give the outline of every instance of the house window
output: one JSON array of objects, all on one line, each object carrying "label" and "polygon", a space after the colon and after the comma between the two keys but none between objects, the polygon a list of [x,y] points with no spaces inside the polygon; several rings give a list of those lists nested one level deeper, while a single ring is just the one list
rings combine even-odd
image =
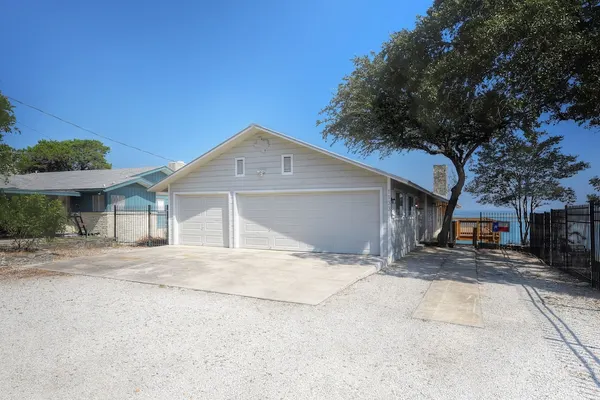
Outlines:
[{"label": "house window", "polygon": [[235,176],[237,177],[241,177],[245,176],[245,158],[241,157],[243,158],[236,158],[235,161]]},{"label": "house window", "polygon": [[283,155],[282,156],[282,175],[292,175],[293,173],[293,155],[289,154],[285,154]]},{"label": "house window", "polygon": [[413,196],[408,196],[408,214],[409,216],[413,215],[414,201],[414,200]]},{"label": "house window", "polygon": [[164,211],[165,209],[165,200],[163,199],[157,199],[156,202],[157,210],[160,211]]},{"label": "house window", "polygon": [[111,195],[111,203],[113,207],[115,206],[119,209],[123,209],[125,206],[125,196],[123,195]]},{"label": "house window", "polygon": [[101,212],[105,211],[105,203],[104,194],[101,194],[97,195],[92,195],[92,211],[97,212]]},{"label": "house window", "polygon": [[395,194],[395,216],[398,218],[404,217],[404,197],[403,193],[397,192]]}]

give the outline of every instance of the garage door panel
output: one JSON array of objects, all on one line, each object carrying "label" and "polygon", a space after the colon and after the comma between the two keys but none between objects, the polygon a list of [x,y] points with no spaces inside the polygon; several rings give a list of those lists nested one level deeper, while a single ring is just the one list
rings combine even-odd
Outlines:
[{"label": "garage door panel", "polygon": [[258,223],[250,222],[245,222],[244,225],[244,230],[247,232],[257,233],[264,232],[268,232],[269,228],[265,226]]},{"label": "garage door panel", "polygon": [[239,235],[241,247],[297,251],[312,251],[369,254],[379,254],[379,232],[380,228],[379,191],[369,191],[367,192],[323,192],[313,193],[242,195],[238,196],[238,210],[240,218],[240,230]]},{"label": "garage door panel", "polygon": [[290,249],[300,249],[300,242],[292,239],[291,238],[281,237],[275,237],[274,240],[274,247],[278,247]]},{"label": "garage door panel", "polygon": [[205,224],[205,228],[207,232],[217,232],[222,233],[223,231],[223,229],[222,222],[208,222]]},{"label": "garage door panel", "polygon": [[178,243],[186,245],[198,245],[224,247],[228,247],[228,237],[227,222],[228,204],[226,196],[195,196],[186,195],[184,196],[178,196],[177,218],[178,226]]},{"label": "garage door panel", "polygon": [[257,248],[261,249],[268,248],[269,244],[269,238],[265,236],[266,237],[262,237],[255,236],[251,237],[248,237],[244,238],[242,243],[242,247],[249,248]]},{"label": "garage door panel", "polygon": [[182,235],[182,239],[180,241],[181,244],[186,245],[201,245],[202,241],[200,236],[199,235],[195,235],[192,233],[187,233],[189,234]]},{"label": "garage door panel", "polygon": [[182,221],[181,225],[181,229],[184,230],[199,230],[203,229],[204,223],[200,222],[198,222],[192,219],[189,219],[185,221]]},{"label": "garage door panel", "polygon": [[222,234],[218,235],[219,234],[212,235],[214,234],[207,234],[204,236],[204,240],[203,245],[217,247],[224,247],[224,239]]}]

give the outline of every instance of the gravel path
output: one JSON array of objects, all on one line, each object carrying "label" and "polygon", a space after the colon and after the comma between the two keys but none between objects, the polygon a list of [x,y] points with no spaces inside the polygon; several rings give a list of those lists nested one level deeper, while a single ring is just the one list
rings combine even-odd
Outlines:
[{"label": "gravel path", "polygon": [[[0,392],[5,399],[152,399],[183,398],[300,399],[417,398],[432,399],[547,398],[556,399],[589,397],[598,386],[584,373],[578,377],[568,353],[557,349],[541,316],[523,286],[524,281],[545,279],[525,277],[497,254],[481,253],[477,258],[480,275],[484,329],[413,319],[412,315],[442,263],[450,257],[465,263],[477,262],[474,251],[426,249],[411,254],[403,262],[359,282],[318,306],[307,306],[81,276],[32,274],[23,277],[0,274],[0,361]],[[566,322],[575,329],[586,329],[590,336],[600,336],[598,326],[586,325],[587,316]],[[581,342],[593,353],[591,338],[578,333]],[[561,293],[562,283],[552,293]]]},{"label": "gravel path", "polygon": [[600,398],[600,292],[592,290],[585,284],[566,274],[545,266],[534,257],[514,252],[496,251],[483,251],[480,257],[483,271],[486,265],[495,264],[490,271],[508,271],[507,280],[518,288],[522,299],[528,304],[530,312],[535,316],[539,324],[542,337],[562,364],[571,377],[575,378],[576,392],[583,398],[596,399]]}]

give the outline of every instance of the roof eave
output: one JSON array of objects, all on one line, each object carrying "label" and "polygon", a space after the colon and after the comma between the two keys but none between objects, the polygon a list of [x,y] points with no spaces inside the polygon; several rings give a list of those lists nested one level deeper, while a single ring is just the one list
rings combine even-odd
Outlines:
[{"label": "roof eave", "polygon": [[111,191],[120,188],[134,184],[139,184],[147,188],[151,187],[153,183],[143,178],[140,177],[127,181],[102,189],[105,192]]},{"label": "roof eave", "polygon": [[59,196],[80,197],[81,193],[74,191],[52,190],[39,190],[27,189],[5,188],[1,188],[0,193],[15,194],[41,194],[51,196]]},{"label": "roof eave", "polygon": [[142,177],[147,175],[150,174],[158,172],[163,172],[168,176],[169,176],[175,172],[166,166],[162,166],[162,167],[155,168],[155,169],[144,172],[134,175],[134,176],[138,177]]}]

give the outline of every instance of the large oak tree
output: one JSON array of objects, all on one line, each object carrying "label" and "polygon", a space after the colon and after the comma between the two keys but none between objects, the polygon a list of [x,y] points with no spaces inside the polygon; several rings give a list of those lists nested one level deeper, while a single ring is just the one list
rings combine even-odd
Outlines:
[{"label": "large oak tree", "polygon": [[352,150],[362,155],[378,152],[382,157],[398,151],[423,151],[432,155],[445,155],[456,169],[457,180],[452,189],[438,241],[443,246],[447,244],[453,214],[466,180],[465,166],[480,146],[525,125],[536,123],[537,115],[522,114],[519,100],[510,97],[503,91],[486,81],[483,71],[476,68],[466,71],[459,68],[467,54],[449,44],[446,32],[433,20],[420,20],[413,31],[404,30],[393,35],[383,46],[380,52],[354,59],[354,71],[343,79],[330,103],[322,112],[323,118],[317,124],[322,124],[324,137],[342,141]]},{"label": "large oak tree", "polygon": [[482,70],[488,82],[498,89],[520,98],[526,106],[546,114],[552,121],[571,120],[591,127],[600,125],[600,30],[600,2],[587,0],[436,0],[424,20],[434,21],[452,46],[465,54],[457,68],[463,71],[474,69]]}]

